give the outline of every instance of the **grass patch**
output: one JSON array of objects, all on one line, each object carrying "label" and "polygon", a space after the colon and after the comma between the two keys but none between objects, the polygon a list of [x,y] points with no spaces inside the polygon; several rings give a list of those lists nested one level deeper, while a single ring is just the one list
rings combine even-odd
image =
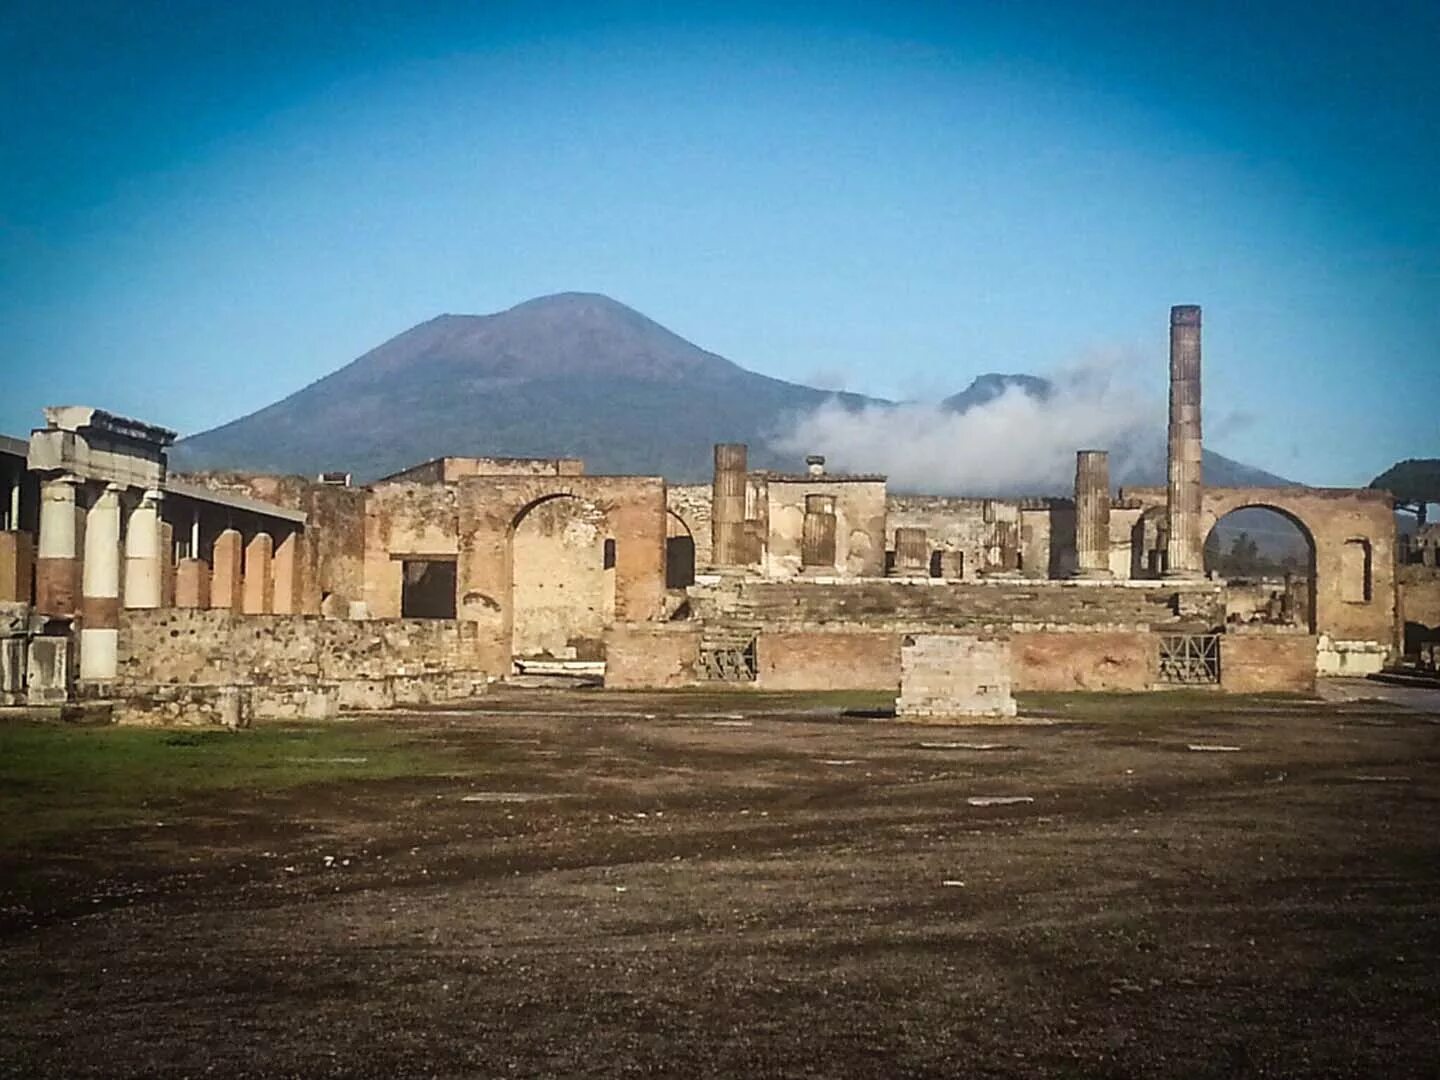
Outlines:
[{"label": "grass patch", "polygon": [[170,806],[210,791],[276,791],[307,784],[429,775],[454,775],[474,770],[439,742],[397,726],[359,723],[342,725],[272,725],[243,732],[112,727],[72,727],[28,724],[0,725],[0,850],[6,850],[84,828],[120,825],[154,818],[157,807]]}]

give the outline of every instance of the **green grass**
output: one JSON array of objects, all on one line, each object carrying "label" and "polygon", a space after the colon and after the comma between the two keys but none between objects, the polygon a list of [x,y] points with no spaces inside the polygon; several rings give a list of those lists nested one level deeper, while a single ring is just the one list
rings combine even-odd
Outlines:
[{"label": "green grass", "polygon": [[0,852],[74,831],[154,819],[158,808],[171,807],[211,792],[242,790],[253,792],[277,791],[305,784],[422,775],[452,775],[473,770],[439,743],[392,724],[273,726],[238,732],[200,730],[0,724]]}]

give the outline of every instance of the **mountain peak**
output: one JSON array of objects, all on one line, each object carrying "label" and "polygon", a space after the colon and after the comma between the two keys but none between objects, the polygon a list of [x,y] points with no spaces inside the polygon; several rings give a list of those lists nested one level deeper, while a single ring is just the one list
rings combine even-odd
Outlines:
[{"label": "mountain peak", "polygon": [[1018,388],[1028,396],[1041,401],[1049,400],[1054,391],[1054,385],[1050,381],[1040,377],[1024,374],[991,372],[975,377],[966,389],[943,400],[940,405],[946,411],[961,413],[986,404],[1014,388]]}]

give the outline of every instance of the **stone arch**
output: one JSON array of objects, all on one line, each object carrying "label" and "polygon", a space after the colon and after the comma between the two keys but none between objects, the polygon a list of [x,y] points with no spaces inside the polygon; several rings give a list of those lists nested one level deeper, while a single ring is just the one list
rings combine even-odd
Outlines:
[{"label": "stone arch", "polygon": [[511,652],[512,656],[591,660],[604,659],[603,634],[615,616],[615,539],[610,522],[610,507],[572,490],[557,490],[532,499],[515,511],[507,531]]},{"label": "stone arch", "polygon": [[666,587],[670,589],[684,588],[694,583],[696,566],[696,548],[693,530],[683,517],[672,508],[667,507],[666,527]]},{"label": "stone arch", "polygon": [[1305,542],[1307,554],[1304,567],[1305,583],[1297,595],[1286,597],[1284,603],[1295,611],[1295,624],[1304,626],[1312,633],[1316,631],[1317,617],[1318,552],[1314,531],[1301,515],[1292,508],[1277,504],[1283,500],[1271,499],[1247,499],[1241,494],[1231,499],[1206,500],[1202,507],[1202,530],[1204,547],[1208,550],[1210,537],[1222,521],[1239,511],[1250,509],[1264,510],[1288,522]]}]

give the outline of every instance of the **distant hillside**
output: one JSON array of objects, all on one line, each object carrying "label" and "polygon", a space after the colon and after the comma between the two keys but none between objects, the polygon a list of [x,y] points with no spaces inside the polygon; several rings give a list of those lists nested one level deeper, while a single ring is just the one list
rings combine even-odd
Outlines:
[{"label": "distant hillside", "polygon": [[[887,401],[825,391],[763,376],[694,345],[630,308],[600,294],[566,293],[538,298],[493,315],[443,315],[407,330],[324,378],[266,408],[178,443],[171,456],[175,470],[231,468],[312,474],[325,470],[351,471],[362,482],[440,455],[580,456],[591,473],[661,474],[676,482],[701,482],[710,476],[712,444],[721,441],[749,442],[752,467],[794,470],[801,462],[768,446],[789,418],[837,400],[847,408],[888,407]],[[1031,376],[987,374],[943,404],[957,413],[988,403],[1013,385],[1043,399],[1056,391],[1048,381]],[[1273,484],[1280,478],[1208,452],[1205,459],[1206,480],[1219,484]],[[1163,448],[1159,457],[1119,483],[1164,483]]]}]

